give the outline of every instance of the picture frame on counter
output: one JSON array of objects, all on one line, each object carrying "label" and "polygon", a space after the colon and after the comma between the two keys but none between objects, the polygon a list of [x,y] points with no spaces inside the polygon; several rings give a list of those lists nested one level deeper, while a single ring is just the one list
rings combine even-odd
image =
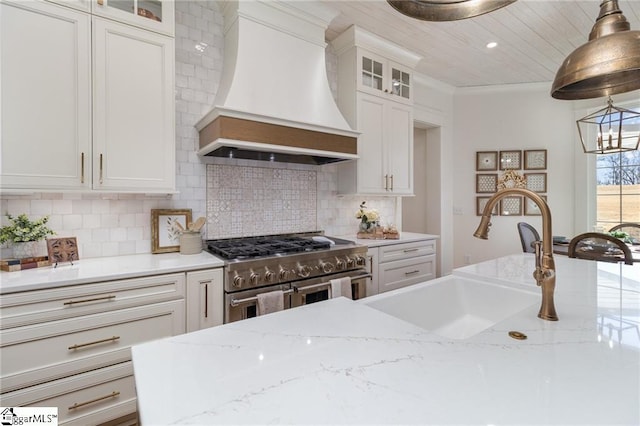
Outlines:
[{"label": "picture frame on counter", "polygon": [[480,151],[476,153],[476,171],[496,171],[498,167],[498,151]]},{"label": "picture frame on counter", "polygon": [[59,263],[69,262],[73,266],[73,262],[79,260],[78,246],[76,237],[63,237],[61,238],[48,238],[46,241],[49,261],[54,267],[57,267]]},{"label": "picture frame on counter", "polygon": [[510,150],[506,151],[500,151],[500,170],[512,170],[512,169],[516,170],[521,169],[521,156],[522,152],[519,150]]},{"label": "picture frame on counter", "polygon": [[161,253],[176,252],[180,250],[179,237],[192,221],[192,209],[151,209],[151,241],[152,245],[151,252],[155,254]]},{"label": "picture frame on counter", "polygon": [[[478,216],[482,216],[485,207],[488,201],[491,197],[487,196],[477,196],[476,199],[476,215]],[[499,215],[498,214],[499,203],[496,203],[493,209],[491,214],[495,216],[495,215]]]},{"label": "picture frame on counter", "polygon": [[536,149],[534,150],[524,150],[524,170],[545,170],[547,167],[547,149]]},{"label": "picture frame on counter", "polygon": [[[524,215],[527,216],[540,216],[541,212],[538,206],[535,202],[528,198],[525,198],[524,205]],[[542,198],[546,201],[547,200],[546,196],[542,195],[541,198]]]},{"label": "picture frame on counter", "polygon": [[476,174],[476,193],[495,193],[497,189],[498,178],[498,174],[496,173],[494,174]]},{"label": "picture frame on counter", "polygon": [[522,197],[518,196],[511,196],[509,197],[504,197],[500,202],[500,210],[499,212],[501,216],[522,216]]}]

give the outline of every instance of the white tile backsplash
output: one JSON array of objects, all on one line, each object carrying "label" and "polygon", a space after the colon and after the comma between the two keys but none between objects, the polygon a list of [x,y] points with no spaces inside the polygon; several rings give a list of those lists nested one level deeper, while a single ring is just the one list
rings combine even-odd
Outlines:
[{"label": "white tile backsplash", "polygon": [[[348,234],[357,232],[358,221],[354,216],[362,198],[337,195],[337,169],[335,165],[316,166],[236,160],[201,158],[197,156],[198,133],[194,125],[213,105],[221,74],[224,43],[222,16],[217,2],[177,1],[176,6],[176,179],[178,193],[168,196],[151,196],[140,194],[71,193],[37,193],[26,195],[0,195],[1,226],[7,225],[6,212],[14,215],[25,213],[34,218],[49,215],[51,228],[60,236],[77,236],[80,258],[86,258],[151,252],[150,210],[156,208],[191,208],[194,218],[206,215],[209,221],[204,236],[221,236],[323,230],[329,235]],[[214,189],[208,182],[207,168],[215,164],[239,166],[243,174],[243,183],[252,183],[236,192],[232,176],[237,176],[235,167],[222,167],[230,176],[218,176],[221,181]],[[385,221],[395,217],[395,197],[366,197],[368,205],[379,209]],[[327,53],[327,73],[332,93],[337,94],[337,57],[328,47]],[[202,41],[208,45],[204,52],[197,51],[194,46]],[[3,246],[2,257],[9,257],[12,250]],[[271,175],[264,175],[266,169],[274,169]]]}]

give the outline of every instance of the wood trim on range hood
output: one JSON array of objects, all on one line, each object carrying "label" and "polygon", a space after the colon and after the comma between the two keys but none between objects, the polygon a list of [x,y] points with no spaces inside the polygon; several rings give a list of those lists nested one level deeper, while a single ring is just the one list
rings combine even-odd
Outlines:
[{"label": "wood trim on range hood", "polygon": [[343,135],[271,123],[261,122],[248,119],[219,115],[200,129],[199,146],[198,154],[203,155],[223,157],[311,164],[324,164],[341,161],[357,159],[357,138],[353,135]]}]

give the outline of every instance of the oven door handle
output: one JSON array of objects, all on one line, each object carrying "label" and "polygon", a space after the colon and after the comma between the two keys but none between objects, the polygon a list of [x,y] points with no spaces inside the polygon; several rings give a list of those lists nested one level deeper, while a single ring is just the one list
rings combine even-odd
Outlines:
[{"label": "oven door handle", "polygon": [[[232,307],[236,307],[243,304],[248,304],[257,302],[257,295],[252,297],[240,299],[231,299],[230,304]],[[283,295],[286,295],[291,293],[295,290],[289,289],[285,290],[283,290]]]},{"label": "oven door handle", "polygon": [[[328,282],[324,282],[317,284],[310,285],[302,287],[297,287],[294,283],[293,287],[293,291],[296,293],[305,293],[309,290],[317,289],[318,288],[323,287],[327,287],[330,285],[330,281],[326,281]],[[352,281],[362,279],[369,278],[373,275],[366,273],[368,274],[357,275],[359,276],[350,277]]]}]

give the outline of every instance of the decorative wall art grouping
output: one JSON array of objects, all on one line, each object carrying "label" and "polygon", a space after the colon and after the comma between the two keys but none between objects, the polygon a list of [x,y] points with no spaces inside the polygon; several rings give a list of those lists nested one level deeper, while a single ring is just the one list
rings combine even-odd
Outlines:
[{"label": "decorative wall art grouping", "polygon": [[[481,216],[487,202],[493,193],[502,188],[515,187],[522,187],[541,194],[547,193],[547,149],[532,149],[530,150],[476,151],[476,195],[476,215]],[[503,198],[494,208],[493,215],[512,216],[528,215],[532,216],[541,214],[537,205],[527,198],[516,196]],[[544,200],[547,195],[541,195]]]}]

